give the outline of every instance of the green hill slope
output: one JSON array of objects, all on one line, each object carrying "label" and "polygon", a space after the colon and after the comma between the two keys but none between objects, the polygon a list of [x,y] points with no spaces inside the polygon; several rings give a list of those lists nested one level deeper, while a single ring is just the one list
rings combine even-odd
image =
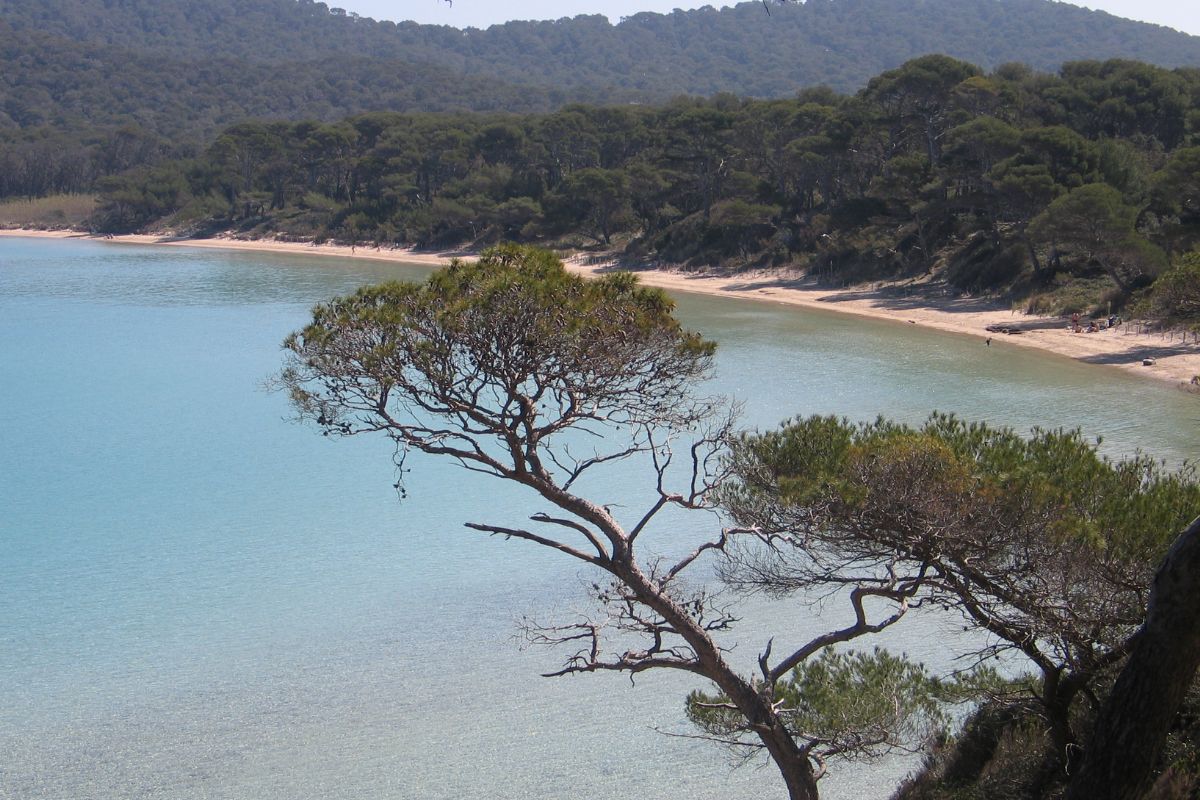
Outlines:
[{"label": "green hill slope", "polygon": [[[319,65],[351,82],[375,82],[371,63],[386,62],[425,66],[413,80],[427,86],[437,98],[396,97],[396,88],[383,81],[378,97],[357,99],[355,107],[338,106],[338,113],[384,108],[426,110],[439,100],[445,107],[496,108],[498,103],[482,96],[504,84],[544,89],[526,100],[522,109],[575,100],[663,99],[680,94],[709,95],[723,90],[745,96],[782,97],[806,86],[825,84],[844,92],[860,89],[870,77],[918,55],[938,51],[988,68],[1014,60],[1048,71],[1072,60],[1127,58],[1169,67],[1200,66],[1200,38],[1048,0],[813,0],[776,7],[769,15],[757,1],[722,10],[709,8],[663,15],[643,12],[612,26],[602,15],[543,22],[513,22],[483,30],[378,22],[301,0],[0,0],[0,46],[11,52],[3,59],[6,84],[37,83],[72,44],[103,68],[120,72],[127,60],[164,59],[178,66],[167,70],[176,83],[203,93],[218,87],[243,94],[261,79],[251,65],[289,65],[294,95],[320,94]],[[256,115],[328,116],[320,98],[274,102],[280,87],[268,85],[245,101]],[[213,59],[246,63],[251,70],[240,82],[196,66]],[[31,57],[21,46],[40,34],[58,43],[43,58]],[[147,78],[147,97],[154,97],[154,79]]]}]

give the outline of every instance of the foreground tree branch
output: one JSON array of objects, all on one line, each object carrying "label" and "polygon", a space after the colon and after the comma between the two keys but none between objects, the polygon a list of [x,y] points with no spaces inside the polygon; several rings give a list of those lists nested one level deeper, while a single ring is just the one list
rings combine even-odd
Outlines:
[{"label": "foreground tree branch", "polygon": [[[712,681],[737,724],[776,763],[792,800],[814,800],[823,758],[866,749],[895,737],[859,715],[854,724],[807,732],[798,724],[796,687],[779,682],[784,673],[833,642],[845,641],[890,626],[906,609],[912,581],[893,578],[853,594],[857,623],[786,656],[764,679],[742,675],[729,662],[717,637],[738,621],[703,585],[687,587],[684,574],[707,555],[724,553],[734,541],[759,538],[756,526],[737,526],[694,538],[689,550],[666,565],[638,558],[638,543],[666,507],[712,512],[713,494],[731,473],[726,455],[735,413],[722,401],[697,397],[692,388],[709,370],[715,345],[679,327],[667,296],[622,273],[589,282],[566,272],[552,253],[506,245],[487,251],[475,265],[456,262],[421,285],[392,283],[369,288],[316,307],[312,323],[286,340],[288,360],[280,378],[300,416],[330,435],[384,434],[400,450],[450,458],[464,467],[523,486],[555,510],[532,516],[539,529],[488,522],[469,523],[471,529],[549,548],[601,571],[606,576],[591,586],[598,613],[566,625],[524,623],[528,641],[574,648],[562,668],[551,675],[606,671],[683,670]],[[631,527],[624,527],[607,506],[573,492],[582,472],[614,463],[647,465],[656,498]],[[862,601],[869,596],[893,601],[897,609],[881,622],[869,623]]]},{"label": "foreground tree branch", "polygon": [[[733,449],[738,480],[722,489],[722,499],[738,522],[758,529],[769,548],[731,549],[724,575],[736,586],[782,594],[810,592],[822,586],[864,595],[880,587],[897,602],[924,604],[955,612],[994,638],[967,653],[981,662],[1006,650],[1021,653],[1037,673],[1038,710],[1046,722],[1051,768],[1061,775],[1080,738],[1071,723],[1078,698],[1091,695],[1147,631],[1136,632],[1144,617],[1154,567],[1170,545],[1171,535],[1200,509],[1200,489],[1190,468],[1171,473],[1144,455],[1109,462],[1077,433],[1037,431],[1029,437],[936,414],[918,429],[882,421],[860,426],[828,417],[799,420],[772,432],[742,438]],[[852,630],[868,625],[860,607]],[[1171,625],[1188,617],[1177,611]]]}]

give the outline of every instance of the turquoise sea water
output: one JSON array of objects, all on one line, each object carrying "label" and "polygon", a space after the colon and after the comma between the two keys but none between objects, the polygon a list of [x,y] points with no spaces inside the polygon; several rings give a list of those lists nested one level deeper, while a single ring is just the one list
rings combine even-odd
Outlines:
[{"label": "turquoise sea water", "polygon": [[[280,362],[279,343],[317,301],[387,277],[421,278],[426,270],[389,264],[70,241],[0,239],[0,798],[619,798],[634,784],[642,797],[728,798],[770,787],[766,797],[783,795],[770,767],[732,770],[720,749],[654,731],[688,732],[680,713],[687,681],[676,676],[537,678],[559,664],[560,653],[520,649],[513,620],[539,608],[569,613],[582,604],[581,573],[571,564],[518,543],[485,539],[460,527],[467,520],[516,521],[539,509],[526,498],[437,462],[418,461],[399,502],[388,446],[377,440],[327,440],[289,421],[285,400],[262,386]],[[882,414],[918,422],[934,408],[1016,427],[1081,427],[1116,455],[1139,447],[1176,463],[1200,455],[1200,403],[1197,398],[1111,370],[960,337],[759,303],[682,295],[679,313],[721,346],[715,388],[745,401],[748,425],[769,425],[795,414],[836,413],[864,420]],[[908,765],[896,761],[866,771],[842,770],[824,788],[827,797],[884,797]],[[811,608],[765,608],[771,623],[743,629],[739,656],[750,660],[770,632],[820,630]],[[893,645],[936,663],[944,657],[943,630],[927,625],[896,629]],[[637,488],[625,474],[593,485],[604,501],[625,500]],[[682,542],[668,529],[661,538],[664,551]]]}]

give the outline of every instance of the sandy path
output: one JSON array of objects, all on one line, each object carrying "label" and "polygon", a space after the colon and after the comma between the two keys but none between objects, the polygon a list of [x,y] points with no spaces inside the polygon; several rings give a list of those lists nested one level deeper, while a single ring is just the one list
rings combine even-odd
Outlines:
[{"label": "sandy path", "polygon": [[[1200,342],[1191,336],[1185,344],[1177,334],[1173,339],[1156,334],[1138,333],[1134,324],[1095,333],[1073,333],[1064,319],[1024,315],[989,302],[971,298],[914,296],[906,297],[885,289],[857,288],[838,290],[822,289],[806,278],[777,272],[716,276],[661,270],[639,270],[638,275],[644,283],[674,291],[682,291],[815,308],[910,324],[973,337],[997,347],[1017,346],[1041,349],[1093,364],[1115,366],[1146,378],[1161,380],[1200,391],[1189,382],[1200,373]],[[471,257],[467,254],[415,252],[407,249],[383,249],[270,241],[248,241],[225,238],[198,240],[131,235],[103,239],[116,243],[151,244],[358,258],[442,266],[455,256]],[[31,236],[51,238],[99,238],[71,232],[0,231],[0,236]],[[588,265],[569,258],[567,267],[581,274],[594,275],[620,268],[617,264]],[[993,324],[1022,329],[1019,335],[988,333],[986,329]]]}]

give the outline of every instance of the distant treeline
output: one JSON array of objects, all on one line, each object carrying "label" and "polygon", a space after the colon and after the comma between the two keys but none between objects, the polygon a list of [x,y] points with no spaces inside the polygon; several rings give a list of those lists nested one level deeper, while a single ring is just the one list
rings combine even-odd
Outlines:
[{"label": "distant treeline", "polygon": [[110,232],[156,226],[439,247],[513,240],[624,248],[627,256],[681,264],[772,265],[797,262],[836,282],[941,272],[951,283],[975,291],[1055,292],[1062,282],[1093,281],[1086,302],[1124,303],[1200,242],[1200,73],[1119,61],[1071,63],[1055,76],[1009,65],[991,73],[945,56],[926,56],[884,73],[853,97],[813,89],[792,100],[748,101],[725,95],[658,106],[570,107],[548,115],[369,114],[334,123],[255,122],[233,126],[200,154],[105,179],[96,226]]},{"label": "distant treeline", "polygon": [[273,65],[335,59],[351,53],[358,57],[435,66],[461,76],[493,78],[511,84],[565,90],[571,99],[580,99],[578,92],[632,91],[661,100],[678,94],[709,95],[721,91],[756,97],[786,97],[802,87],[823,83],[845,93],[858,90],[874,75],[924,53],[941,52],[992,68],[1008,61],[1052,71],[1065,62],[1087,58],[1131,58],[1170,67],[1200,64],[1200,39],[1167,29],[1047,0],[814,0],[784,3],[745,2],[732,8],[637,14],[612,24],[601,14],[541,22],[512,22],[482,30],[373,20],[306,0],[0,0],[0,15],[19,39],[38,34],[83,44],[201,64],[215,58]]},{"label": "distant treeline", "polygon": [[759,98],[791,97],[801,88],[824,84],[846,94],[860,90],[872,76],[922,54],[940,52],[990,68],[1012,61],[1051,71],[1072,60],[1126,58],[1171,67],[1200,64],[1200,38],[1048,0],[811,0],[805,3],[747,2],[733,8],[637,14],[614,25],[601,15],[542,22],[513,22],[483,30],[369,20],[310,0],[0,0],[0,143],[28,151],[53,139],[53,148],[73,148],[129,124],[174,141],[208,142],[220,129],[251,118],[332,121],[371,111],[553,111],[567,103],[616,104],[632,101],[662,103],[678,95],[707,96],[720,92]]}]

